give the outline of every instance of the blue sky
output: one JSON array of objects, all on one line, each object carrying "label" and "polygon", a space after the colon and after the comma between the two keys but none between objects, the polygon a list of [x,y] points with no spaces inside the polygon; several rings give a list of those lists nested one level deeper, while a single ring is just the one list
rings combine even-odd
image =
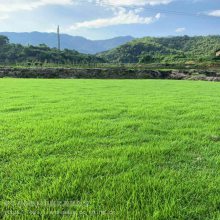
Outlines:
[{"label": "blue sky", "polygon": [[0,0],[0,32],[8,31],[19,32],[29,32],[33,31],[48,32],[55,32],[58,24],[61,26],[61,32],[77,36],[83,36],[90,39],[105,39],[120,36],[130,35],[135,37],[152,36],[194,35],[201,35],[220,34],[220,0],[31,0]]}]

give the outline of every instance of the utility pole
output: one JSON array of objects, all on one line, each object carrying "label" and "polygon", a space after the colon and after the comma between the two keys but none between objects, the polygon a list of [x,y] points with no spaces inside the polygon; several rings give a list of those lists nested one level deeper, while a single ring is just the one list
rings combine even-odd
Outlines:
[{"label": "utility pole", "polygon": [[60,26],[58,25],[57,31],[58,45],[58,50],[60,51],[61,50],[61,46],[60,33]]},{"label": "utility pole", "polygon": [[60,32],[60,27],[58,24],[57,31],[57,38],[58,42],[57,40],[58,46],[57,44],[58,54],[58,65],[59,67],[61,57],[60,50],[61,52],[61,47]]}]

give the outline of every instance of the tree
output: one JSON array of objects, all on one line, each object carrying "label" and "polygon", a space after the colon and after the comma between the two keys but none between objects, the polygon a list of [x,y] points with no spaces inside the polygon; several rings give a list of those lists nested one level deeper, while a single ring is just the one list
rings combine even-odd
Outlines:
[{"label": "tree", "polygon": [[144,55],[141,56],[139,60],[139,63],[150,63],[154,61],[154,58],[152,56],[144,54]]},{"label": "tree", "polygon": [[9,44],[9,39],[5,36],[0,36],[0,47],[2,47],[8,44]]}]

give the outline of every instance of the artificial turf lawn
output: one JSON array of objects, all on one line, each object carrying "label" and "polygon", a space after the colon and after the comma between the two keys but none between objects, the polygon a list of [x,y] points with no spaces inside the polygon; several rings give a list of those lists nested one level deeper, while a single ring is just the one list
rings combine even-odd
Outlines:
[{"label": "artificial turf lawn", "polygon": [[0,218],[11,219],[91,219],[214,219],[220,219],[220,83],[184,81],[150,80],[60,80],[0,79],[0,191],[1,209]]}]

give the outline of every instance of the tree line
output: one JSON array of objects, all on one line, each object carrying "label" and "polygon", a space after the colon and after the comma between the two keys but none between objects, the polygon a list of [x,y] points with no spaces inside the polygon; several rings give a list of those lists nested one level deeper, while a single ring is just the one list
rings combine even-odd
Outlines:
[{"label": "tree line", "polygon": [[60,51],[56,48],[51,48],[44,44],[41,44],[37,46],[28,45],[30,46],[25,46],[18,44],[11,44],[6,36],[0,36],[0,64],[8,64],[25,63],[28,65],[42,65],[45,63],[49,63],[72,64],[77,64],[100,63],[104,63],[104,59],[102,58],[97,57],[93,55],[82,54],[74,50],[65,49]]},{"label": "tree line", "polygon": [[115,64],[140,64],[159,63],[161,64],[172,63],[176,64],[181,63],[191,63],[195,62],[199,63],[206,62],[219,62],[220,58],[215,56],[215,51],[220,49],[220,36],[207,36],[191,37],[187,36],[177,37],[156,38],[152,37],[147,37],[140,39],[133,40],[133,41],[116,48],[112,50],[95,55],[82,54],[74,50],[65,49],[60,51],[56,48],[51,48],[44,44],[41,44],[37,46],[25,46],[18,44],[14,44],[10,43],[8,38],[4,36],[0,36],[0,64],[24,64],[30,66],[34,65],[57,64],[75,65],[79,64],[86,65],[94,65],[110,63]]}]

